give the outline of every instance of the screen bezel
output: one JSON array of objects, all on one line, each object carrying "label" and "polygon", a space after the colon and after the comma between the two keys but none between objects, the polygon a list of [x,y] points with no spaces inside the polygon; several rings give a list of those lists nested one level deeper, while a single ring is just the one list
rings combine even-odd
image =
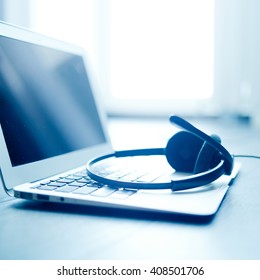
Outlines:
[{"label": "screen bezel", "polygon": [[94,93],[93,96],[97,109],[105,136],[106,142],[101,144],[86,148],[50,158],[18,166],[13,167],[9,156],[2,129],[0,124],[0,159],[1,175],[4,187],[8,191],[12,190],[15,186],[35,181],[49,177],[86,164],[88,160],[98,155],[101,155],[105,153],[109,153],[113,151],[108,134],[106,122],[105,114],[100,105],[100,101],[98,95],[97,84],[93,76],[93,71],[91,71],[89,63],[87,63],[87,59],[85,51],[80,47],[51,38],[28,30],[1,22],[0,23],[0,36],[2,36],[19,40],[71,53],[82,57],[88,75],[91,88]]}]

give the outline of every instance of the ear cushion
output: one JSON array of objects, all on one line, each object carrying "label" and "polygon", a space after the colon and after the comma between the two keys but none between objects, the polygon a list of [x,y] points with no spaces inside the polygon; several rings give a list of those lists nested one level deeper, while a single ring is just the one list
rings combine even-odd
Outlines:
[{"label": "ear cushion", "polygon": [[[217,165],[221,159],[219,152],[211,145],[206,142],[204,142],[198,155],[194,167],[193,173],[196,174],[206,171]],[[221,143],[221,140],[219,136],[215,135],[211,135],[212,138],[216,141],[220,143]]]},{"label": "ear cushion", "polygon": [[191,173],[194,171],[194,167],[196,163],[197,159],[203,145],[204,141],[195,135],[187,131],[180,131],[171,137],[167,144],[165,151],[165,155],[167,160],[171,167],[180,172],[187,172]]}]

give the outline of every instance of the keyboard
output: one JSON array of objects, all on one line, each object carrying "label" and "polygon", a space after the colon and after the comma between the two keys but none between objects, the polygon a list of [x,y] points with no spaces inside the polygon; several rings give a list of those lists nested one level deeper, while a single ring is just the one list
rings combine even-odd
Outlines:
[{"label": "keyboard", "polygon": [[89,195],[99,197],[109,197],[117,199],[125,199],[137,192],[136,190],[114,188],[95,181],[88,177],[85,170],[77,172],[49,180],[42,181],[38,184],[35,185],[31,188],[36,188],[39,190],[47,191],[45,190],[51,191],[67,193],[71,193],[85,195]]},{"label": "keyboard", "polygon": [[[139,191],[137,190],[126,188],[119,188],[103,184],[92,180],[87,174],[86,169],[82,169],[82,170],[69,174],[41,182],[33,186],[32,188],[36,188],[40,190],[68,193],[72,193],[80,195],[87,195],[99,197],[107,197],[112,198],[125,199]],[[168,176],[169,172],[162,161],[160,165],[147,157],[139,158],[138,162],[131,157],[129,158],[125,158],[112,163],[113,164],[105,162],[96,167],[96,174],[103,176],[109,179],[116,180],[123,182],[136,182],[140,183],[157,181],[158,179],[162,179],[166,176],[168,183],[169,179]],[[170,173],[172,173],[172,169],[170,169]]]}]

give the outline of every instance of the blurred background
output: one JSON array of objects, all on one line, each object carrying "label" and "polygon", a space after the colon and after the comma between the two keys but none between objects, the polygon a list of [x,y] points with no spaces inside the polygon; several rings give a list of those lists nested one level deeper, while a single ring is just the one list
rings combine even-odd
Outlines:
[{"label": "blurred background", "polygon": [[68,0],[0,0],[0,20],[28,28],[55,38],[67,41],[85,48],[97,78],[106,110],[110,116],[167,116],[172,113],[181,114],[182,116],[239,117],[250,119],[253,125],[260,128],[260,25],[260,1],[255,0]]}]

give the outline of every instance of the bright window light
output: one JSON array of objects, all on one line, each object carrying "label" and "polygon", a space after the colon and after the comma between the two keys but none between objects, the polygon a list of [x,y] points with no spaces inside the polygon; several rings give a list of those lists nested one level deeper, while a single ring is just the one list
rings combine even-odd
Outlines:
[{"label": "bright window light", "polygon": [[214,21],[214,0],[123,0],[111,0],[110,17],[110,58],[110,92],[113,98],[121,99],[204,99],[212,97],[213,93]]},{"label": "bright window light", "polygon": [[96,20],[94,0],[66,0],[68,1],[60,0],[30,0],[31,14],[31,28],[40,33],[84,47],[87,52],[89,57],[96,57],[96,51],[95,38],[96,28],[95,24]]},{"label": "bright window light", "polygon": [[87,51],[103,96],[103,101],[107,111],[113,114],[167,114],[171,111],[192,114],[200,114],[206,110],[210,113],[215,103],[213,102],[214,54],[214,21],[215,5],[214,0],[71,0],[65,1],[61,0],[31,0],[32,26],[36,31],[83,46]]}]

